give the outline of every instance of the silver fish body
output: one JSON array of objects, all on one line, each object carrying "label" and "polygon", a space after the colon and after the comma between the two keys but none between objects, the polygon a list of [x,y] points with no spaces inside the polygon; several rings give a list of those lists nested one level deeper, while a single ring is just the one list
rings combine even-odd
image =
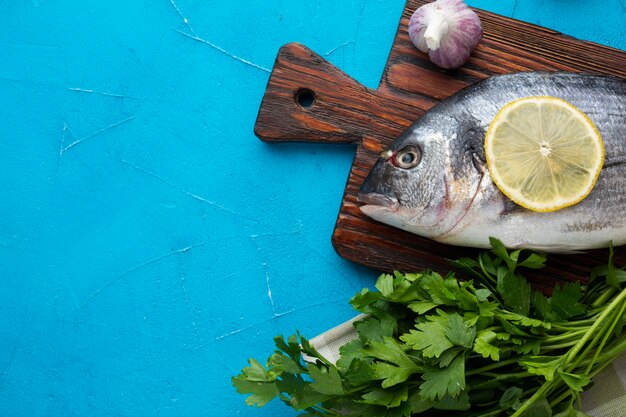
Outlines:
[{"label": "silver fish body", "polygon": [[[362,212],[373,219],[443,243],[473,247],[489,247],[489,237],[494,236],[511,248],[531,248],[548,252],[571,252],[626,243],[626,81],[617,78],[567,73],[549,73],[529,72],[491,77],[464,89],[436,105],[393,142],[378,160],[361,187],[358,196]],[[554,212],[542,213],[525,209],[512,202],[495,186],[486,167],[483,147],[485,132],[499,110],[507,103],[527,96],[556,96],[574,104],[594,122],[603,138],[605,149],[605,163],[593,191],[580,203]]]}]

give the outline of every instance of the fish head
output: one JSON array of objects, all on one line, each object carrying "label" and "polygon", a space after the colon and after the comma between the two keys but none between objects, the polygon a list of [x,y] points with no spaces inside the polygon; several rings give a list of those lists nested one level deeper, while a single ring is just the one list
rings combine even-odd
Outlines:
[{"label": "fish head", "polygon": [[360,188],[357,196],[361,211],[366,215],[376,220],[422,236],[436,239],[451,231],[468,211],[476,194],[480,178],[480,170],[473,166],[472,157],[468,157],[466,138],[459,138],[459,133],[464,127],[453,117],[429,117],[414,125],[397,138],[390,147],[383,152]]}]

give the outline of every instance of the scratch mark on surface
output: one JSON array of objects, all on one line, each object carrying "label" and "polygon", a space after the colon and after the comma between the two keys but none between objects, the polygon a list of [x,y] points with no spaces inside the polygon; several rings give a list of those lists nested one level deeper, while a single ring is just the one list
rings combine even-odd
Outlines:
[{"label": "scratch mark on surface", "polygon": [[356,43],[360,30],[366,4],[366,0],[362,0],[361,6],[357,20],[356,28],[353,42]]},{"label": "scratch mark on surface", "polygon": [[512,7],[511,17],[514,17],[518,4],[518,0],[514,0],[513,9]]},{"label": "scratch mark on surface", "polygon": [[65,139],[68,134],[72,136],[72,133],[69,128],[67,122],[64,122],[64,127],[63,125],[62,133],[59,150],[59,156],[62,156],[64,148]]},{"label": "scratch mark on surface", "polygon": [[128,270],[122,273],[106,284],[98,289],[87,298],[81,307],[84,308],[89,302],[95,298],[105,290],[109,288],[128,275],[136,271],[148,266],[156,263],[164,259],[175,255],[184,253],[194,249],[202,246],[206,244],[206,242],[200,243],[184,247],[179,249],[173,250],[167,253],[147,261]]},{"label": "scratch mark on surface", "polygon": [[185,194],[199,201],[203,202],[226,212],[236,215],[240,215],[240,214],[222,205],[198,195],[188,191],[174,184],[162,177],[152,172],[142,168],[125,160],[120,160],[121,163],[152,177],[160,181],[176,190]]},{"label": "scratch mark on surface", "polygon": [[[122,120],[114,123],[82,138],[76,140],[68,145],[64,147],[62,146],[60,152],[60,156],[61,156],[70,149],[104,132],[112,129],[128,122],[136,118],[136,116],[132,116]],[[64,129],[64,133],[70,130],[65,122]]]},{"label": "scratch mark on surface", "polygon": [[[267,262],[263,261],[262,260],[261,265],[264,272],[266,282],[267,294],[269,300],[272,308],[272,312],[275,317],[277,316],[276,308],[275,305],[270,284],[270,274]],[[261,247],[258,243],[256,237],[253,236],[252,239],[253,243],[254,243],[260,258],[262,259],[262,252]]]},{"label": "scratch mark on surface", "polygon": [[[264,320],[264,321],[252,324],[217,337],[213,339],[213,341],[217,341],[239,333],[254,327],[263,323],[267,322],[269,320]],[[196,350],[201,348],[209,344],[210,343],[205,343],[200,345],[195,348]]]},{"label": "scratch mark on surface", "polygon": [[67,90],[77,92],[99,95],[108,97],[121,98],[126,98],[130,99],[143,100],[142,98],[132,96],[113,93],[98,91],[97,90],[85,89],[74,87],[68,87]]},{"label": "scratch mark on surface", "polygon": [[193,29],[190,25],[188,18],[184,15],[176,3],[175,0],[169,0],[172,6],[178,15],[182,20],[184,24],[188,27],[189,31],[195,36],[197,36]]},{"label": "scratch mark on surface", "polygon": [[[290,314],[299,310],[297,309],[293,309],[282,313],[274,313],[272,317],[268,319],[263,320],[259,322],[251,324],[242,328],[240,328],[214,338],[212,341],[217,341],[234,335],[240,333],[249,329],[268,322],[280,317]],[[209,344],[210,343],[205,343],[196,347],[198,349]]]},{"label": "scratch mark on surface", "polygon": [[338,50],[343,48],[349,45],[354,44],[356,43],[354,42],[356,41],[352,40],[343,43],[337,46],[325,53],[320,56],[328,56],[332,54]]},{"label": "scratch mark on surface", "polygon": [[292,309],[281,313],[277,313],[268,319],[263,320],[243,327],[221,335],[216,337],[210,341],[196,347],[195,350],[199,349],[208,345],[212,343],[229,337],[240,333],[255,327],[271,321],[275,319],[295,313],[301,311],[314,307],[322,306],[328,304],[332,304],[345,301],[345,298],[336,298],[338,299],[329,300],[317,303],[307,305],[297,308]]},{"label": "scratch mark on surface", "polygon": [[262,265],[264,272],[266,280],[266,284],[268,297],[270,301],[274,315],[276,315],[276,310],[271,288],[270,283],[270,276],[269,269],[266,262],[263,262]]},{"label": "scratch mark on surface", "polygon": [[272,72],[270,69],[263,67],[257,64],[245,59],[235,55],[229,52],[223,48],[209,41],[199,37],[196,35],[190,35],[186,33],[179,30],[175,30],[180,34],[187,37],[207,45],[220,52],[238,61],[250,66],[268,73]]},{"label": "scratch mark on surface", "polygon": [[220,276],[219,280],[227,280],[229,279],[237,276],[244,272],[250,272],[254,270],[251,268],[243,268],[235,272],[229,273],[225,275]]}]

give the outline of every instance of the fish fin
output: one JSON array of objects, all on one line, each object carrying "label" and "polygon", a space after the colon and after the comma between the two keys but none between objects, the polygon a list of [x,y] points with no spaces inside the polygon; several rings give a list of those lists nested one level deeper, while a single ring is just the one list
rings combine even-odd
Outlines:
[{"label": "fish fin", "polygon": [[461,139],[465,149],[471,152],[476,153],[481,160],[485,161],[484,140],[487,126],[483,126],[477,118],[468,112],[463,112],[459,117],[455,117],[457,124],[457,137]]},{"label": "fish fin", "polygon": [[457,131],[457,137],[461,139],[464,148],[471,160],[473,165],[479,173],[483,174],[487,171],[486,158],[484,150],[484,139],[486,130],[474,116],[470,114],[464,114],[463,117],[457,119],[458,126]]},{"label": "fish fin", "polygon": [[472,152],[472,161],[475,168],[483,175],[484,175],[487,170],[486,162],[480,158],[478,154],[474,152]]}]

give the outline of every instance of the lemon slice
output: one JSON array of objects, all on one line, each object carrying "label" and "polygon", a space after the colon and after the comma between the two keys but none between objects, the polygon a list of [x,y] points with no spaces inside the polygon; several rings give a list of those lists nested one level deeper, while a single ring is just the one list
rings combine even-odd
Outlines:
[{"label": "lemon slice", "polygon": [[509,103],[500,110],[489,127],[485,139],[485,150],[487,163],[490,174],[497,187],[514,202],[533,211],[546,212],[558,210],[578,203],[590,193],[596,182],[604,162],[604,148],[601,136],[593,122],[582,112],[571,104],[559,98],[544,96],[523,98]]}]

